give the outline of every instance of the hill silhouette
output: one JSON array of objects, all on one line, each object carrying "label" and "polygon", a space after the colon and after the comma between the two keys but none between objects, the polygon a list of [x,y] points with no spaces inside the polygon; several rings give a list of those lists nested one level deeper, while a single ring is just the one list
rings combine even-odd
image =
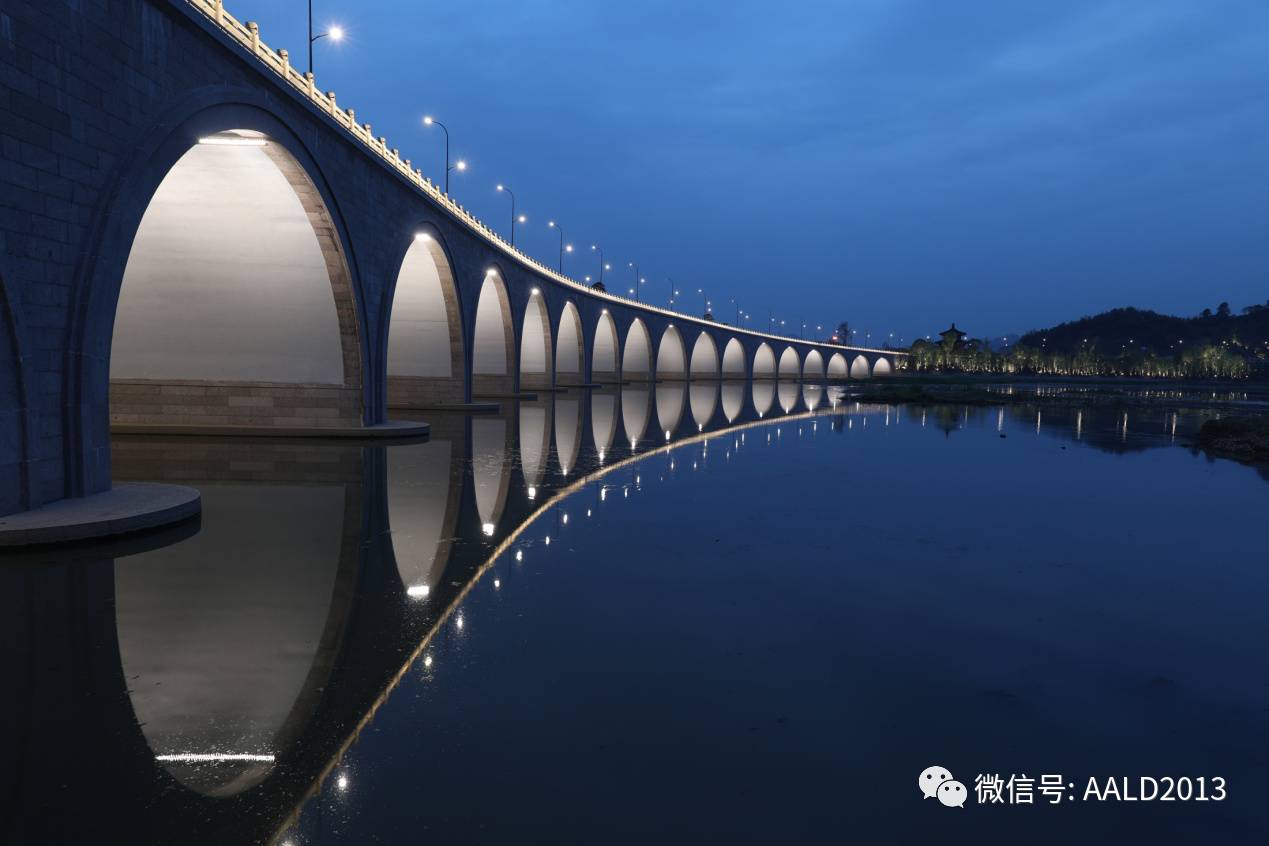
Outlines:
[{"label": "hill silhouette", "polygon": [[1250,306],[1236,314],[1225,306],[1194,317],[1179,317],[1130,307],[1120,308],[1026,333],[1019,339],[1018,344],[1061,354],[1072,355],[1084,351],[1095,351],[1105,355],[1117,355],[1124,351],[1147,352],[1159,355],[1175,354],[1187,346],[1226,346],[1254,357],[1264,357],[1269,351],[1269,304]]}]

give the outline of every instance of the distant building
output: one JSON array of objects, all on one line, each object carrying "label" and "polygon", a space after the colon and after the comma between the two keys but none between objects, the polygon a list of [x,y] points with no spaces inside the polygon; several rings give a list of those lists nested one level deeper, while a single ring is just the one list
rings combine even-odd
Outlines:
[{"label": "distant building", "polygon": [[964,338],[966,337],[966,333],[958,329],[953,322],[950,328],[940,333],[942,341],[942,345],[947,351],[952,351],[963,345]]}]

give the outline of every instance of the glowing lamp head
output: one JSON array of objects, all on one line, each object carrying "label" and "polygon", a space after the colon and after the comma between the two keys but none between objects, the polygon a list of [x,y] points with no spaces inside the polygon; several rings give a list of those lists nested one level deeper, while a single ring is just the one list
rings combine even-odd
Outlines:
[{"label": "glowing lamp head", "polygon": [[428,126],[433,125],[434,121],[431,116],[423,116],[423,124]]},{"label": "glowing lamp head", "polygon": [[525,215],[521,214],[522,215],[519,215],[517,219],[519,223],[524,223],[527,221],[527,217]]},{"label": "glowing lamp head", "polygon": [[482,531],[484,535],[489,536],[493,536],[495,529],[494,523],[482,523]]},{"label": "glowing lamp head", "polygon": [[455,168],[459,171],[465,171],[468,166],[465,160],[460,159],[456,163]]},{"label": "glowing lamp head", "polygon": [[551,220],[547,223],[548,227],[552,228],[556,227],[556,223],[552,220]]},{"label": "glowing lamp head", "polygon": [[333,26],[329,31],[329,36],[333,42],[337,42],[341,41],[345,34],[343,28],[338,26]]},{"label": "glowing lamp head", "polygon": [[565,246],[565,251],[571,254],[574,250],[573,245],[570,244]]}]

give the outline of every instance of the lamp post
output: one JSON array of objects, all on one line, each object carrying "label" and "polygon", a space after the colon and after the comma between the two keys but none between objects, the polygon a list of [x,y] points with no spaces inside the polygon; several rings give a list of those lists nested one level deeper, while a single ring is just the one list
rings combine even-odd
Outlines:
[{"label": "lamp post", "polygon": [[669,303],[671,306],[675,304],[675,299],[680,293],[674,280],[666,274],[666,278],[671,287],[670,290]]},{"label": "lamp post", "polygon": [[495,189],[499,192],[504,192],[511,198],[511,234],[510,243],[513,248],[515,245],[515,234],[517,221],[521,223],[527,222],[524,215],[517,216],[515,209],[516,202],[514,193],[509,188],[502,184],[498,184]]},{"label": "lamp post", "polygon": [[603,251],[602,247],[593,243],[590,249],[594,252],[597,252],[599,260],[599,283],[602,284],[604,277],[604,271],[612,268],[604,262]]},{"label": "lamp post", "polygon": [[341,41],[344,34],[342,28],[337,26],[333,26],[326,32],[314,35],[313,30],[313,19],[312,0],[308,1],[308,71],[311,75],[314,69],[313,52],[314,43],[321,38],[329,36],[333,42],[337,42]]},{"label": "lamp post", "polygon": [[640,274],[638,264],[632,261],[628,263],[628,266],[634,270],[635,286],[633,290],[635,295],[636,301],[641,301],[641,285],[644,280]]},{"label": "lamp post", "polygon": [[454,170],[463,171],[467,169],[467,164],[465,160],[460,160],[453,164],[450,161],[450,140],[448,130],[444,124],[430,116],[424,116],[423,121],[424,125],[430,126],[435,125],[440,127],[444,133],[445,141],[445,193],[447,196],[450,192],[449,174]]},{"label": "lamp post", "polygon": [[571,244],[567,245],[564,244],[564,233],[562,227],[553,220],[548,221],[548,227],[556,229],[559,234],[560,245],[558,270],[563,275],[563,257],[565,252],[572,252],[573,248]]}]

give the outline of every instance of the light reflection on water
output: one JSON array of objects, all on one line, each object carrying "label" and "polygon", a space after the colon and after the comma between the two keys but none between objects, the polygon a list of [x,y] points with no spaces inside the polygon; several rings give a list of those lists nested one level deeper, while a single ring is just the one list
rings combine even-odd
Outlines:
[{"label": "light reflection on water", "polygon": [[[1265,639],[1254,520],[1269,498],[1257,471],[1179,448],[1212,412],[1147,406],[896,406],[855,402],[821,386],[763,382],[645,385],[563,394],[483,417],[436,416],[429,442],[380,447],[237,440],[119,439],[114,446],[117,476],[190,482],[204,491],[205,512],[194,536],[4,568],[12,631],[85,619],[40,667],[21,660],[33,635],[6,640],[8,676],[27,680],[7,719],[49,751],[77,749],[78,769],[10,766],[41,808],[72,801],[97,842],[396,842],[426,831],[442,842],[472,838],[492,842],[681,839],[834,839],[847,808],[853,832],[945,833],[947,822],[910,800],[912,776],[937,758],[960,776],[972,768],[1133,775],[1186,767],[1249,778],[1269,692],[1248,677]],[[1232,804],[1181,821],[1196,831],[1242,834],[1264,824],[1254,810]],[[87,666],[87,686],[35,723],[35,705],[68,684],[64,666]],[[1039,842],[1075,832],[1009,815],[1002,824]],[[1120,819],[1107,809],[1076,809],[1065,819],[1115,829]],[[1173,738],[1173,757],[1151,740],[1159,732]],[[1198,541],[1191,527],[1222,526]]]}]

